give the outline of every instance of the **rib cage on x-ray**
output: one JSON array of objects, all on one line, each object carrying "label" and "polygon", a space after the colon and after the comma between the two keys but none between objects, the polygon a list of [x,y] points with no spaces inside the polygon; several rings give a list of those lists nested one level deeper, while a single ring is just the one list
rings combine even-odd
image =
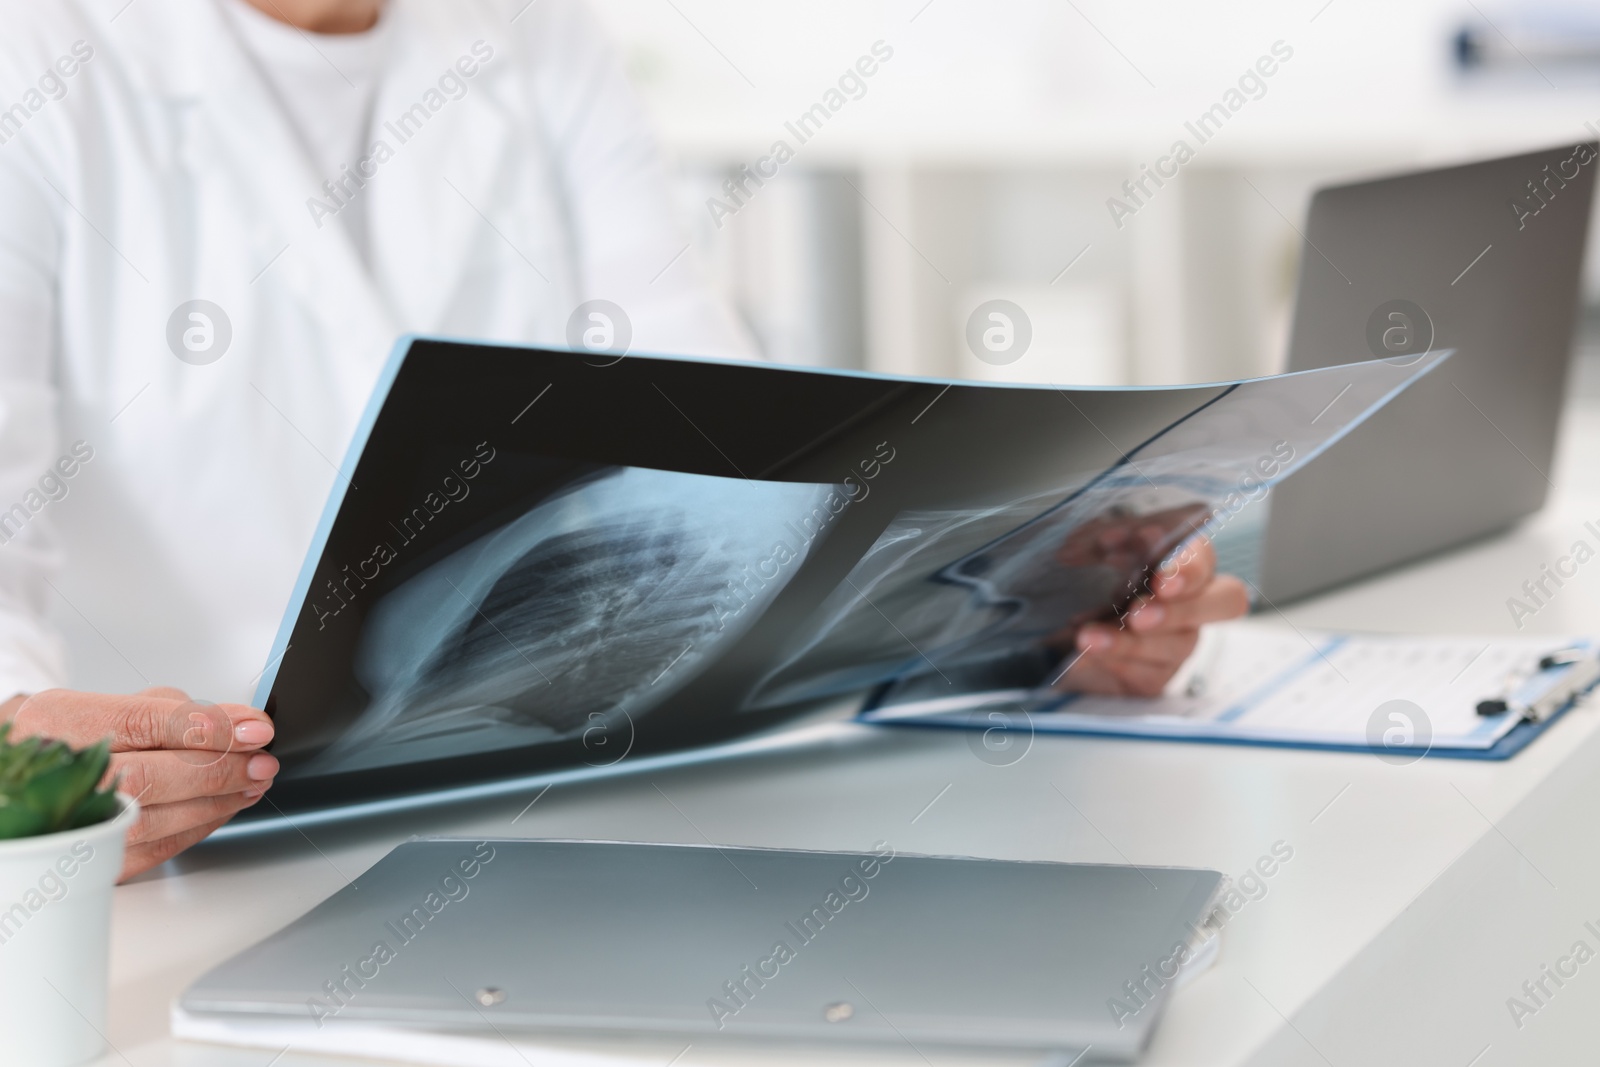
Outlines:
[{"label": "rib cage on x-ray", "polygon": [[[714,660],[721,647],[747,630],[802,564],[807,550],[789,531],[834,491],[830,485],[765,482],[621,467],[561,493],[432,565],[384,596],[372,611],[356,657],[356,676],[371,694],[371,702],[344,737],[304,766],[308,774],[365,768],[570,738],[640,717]],[[731,600],[727,588],[759,560],[770,558],[779,540],[792,549],[793,557],[746,602]]]}]

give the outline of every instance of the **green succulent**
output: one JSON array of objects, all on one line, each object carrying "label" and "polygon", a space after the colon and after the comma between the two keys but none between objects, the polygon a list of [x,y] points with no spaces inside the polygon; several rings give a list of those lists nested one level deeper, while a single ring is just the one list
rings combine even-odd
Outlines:
[{"label": "green succulent", "polygon": [[0,723],[0,839],[24,838],[92,825],[108,819],[116,812],[115,782],[100,791],[96,787],[108,767],[110,755],[109,740],[78,751],[63,742],[34,737],[17,742],[10,741],[10,723]]}]

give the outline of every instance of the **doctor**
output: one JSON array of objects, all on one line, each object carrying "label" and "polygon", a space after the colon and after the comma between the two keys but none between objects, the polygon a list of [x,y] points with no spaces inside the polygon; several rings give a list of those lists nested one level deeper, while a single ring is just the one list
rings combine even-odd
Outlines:
[{"label": "doctor", "polygon": [[[649,132],[613,53],[579,0],[50,0],[0,0],[0,386],[0,694],[18,733],[115,742],[114,767],[144,809],[130,835],[125,877],[166,860],[260,799],[276,772],[270,719],[241,703],[252,690],[353,427],[396,335],[412,331],[560,345],[577,304],[601,296],[627,309],[637,349],[731,357],[750,353],[747,338],[705,285],[679,231]],[[1192,649],[1199,624],[1242,612],[1245,592],[1233,579],[1215,578],[1208,546],[1160,580],[1124,629],[1086,629],[1078,685],[1109,692],[1156,692]],[[221,703],[198,732],[185,691]]]}]

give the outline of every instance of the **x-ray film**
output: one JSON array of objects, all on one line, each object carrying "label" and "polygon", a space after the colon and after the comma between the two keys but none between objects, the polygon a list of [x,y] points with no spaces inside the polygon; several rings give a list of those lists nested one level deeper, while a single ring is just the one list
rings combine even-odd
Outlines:
[{"label": "x-ray film", "polygon": [[1124,611],[1158,567],[1198,536],[1224,527],[1449,353],[1438,352],[1224,384],[1120,389],[951,383],[763,365],[633,356],[603,363],[577,353],[418,340],[400,345],[347,458],[257,695],[277,723],[275,804],[285,812],[586,767],[725,741],[774,726],[826,700],[874,690],[916,700],[1054,684],[1068,664],[1077,627]]}]

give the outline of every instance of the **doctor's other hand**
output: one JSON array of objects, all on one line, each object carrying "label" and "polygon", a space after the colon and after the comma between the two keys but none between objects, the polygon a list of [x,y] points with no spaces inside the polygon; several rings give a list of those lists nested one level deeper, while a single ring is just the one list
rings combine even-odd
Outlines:
[{"label": "doctor's other hand", "polygon": [[1080,627],[1075,636],[1076,647],[1085,653],[1061,678],[1061,688],[1098,694],[1147,697],[1158,696],[1195,649],[1201,625],[1243,616],[1249,608],[1248,592],[1239,578],[1216,574],[1216,556],[1210,541],[1202,538],[1191,543],[1179,555],[1158,569],[1147,594],[1140,596],[1120,622],[1091,622]]},{"label": "doctor's other hand", "polygon": [[81,748],[109,737],[112,754],[107,780],[120,777],[118,790],[138,800],[142,808],[128,835],[120,882],[161,863],[206,837],[240,810],[259,801],[279,769],[276,757],[258,750],[273,738],[273,724],[263,711],[241,705],[212,705],[194,701],[177,688],[151,688],[134,695],[97,694],[57,689],[13,698],[0,706],[0,721],[12,721],[13,737],[44,736]]}]

